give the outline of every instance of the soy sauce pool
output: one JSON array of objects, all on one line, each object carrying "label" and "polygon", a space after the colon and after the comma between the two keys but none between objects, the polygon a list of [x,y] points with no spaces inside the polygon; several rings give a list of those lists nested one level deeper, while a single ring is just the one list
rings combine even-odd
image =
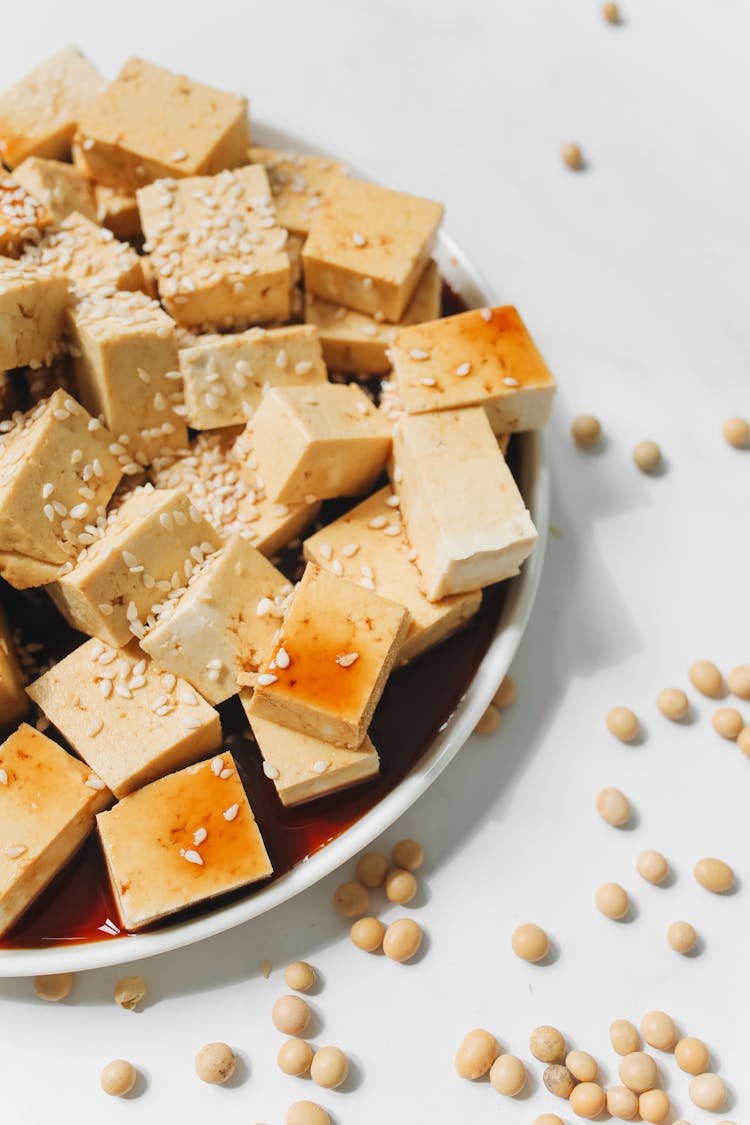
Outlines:
[{"label": "soy sauce pool", "polygon": [[[485,589],[479,614],[461,631],[408,666],[392,674],[377,708],[370,733],[381,759],[380,775],[369,782],[295,808],[283,809],[272,782],[263,774],[261,757],[237,697],[220,706],[225,748],[234,756],[275,870],[271,883],[339,836],[390,792],[424,756],[466,692],[495,633],[510,584],[504,583]],[[52,945],[112,941],[129,934],[121,926],[97,836],[94,832],[79,852],[0,943],[0,948],[40,948]],[[7,587],[2,596],[12,627],[21,631],[24,645],[39,646],[38,661],[59,660],[87,639],[67,626],[42,591],[17,592]],[[216,907],[250,897],[269,881],[170,917],[152,930],[210,912]],[[444,286],[443,315],[463,310],[460,299]],[[337,502],[324,510],[323,519],[327,523],[343,510]],[[44,733],[67,745],[52,726]],[[285,563],[292,570],[297,560],[290,556]]]}]

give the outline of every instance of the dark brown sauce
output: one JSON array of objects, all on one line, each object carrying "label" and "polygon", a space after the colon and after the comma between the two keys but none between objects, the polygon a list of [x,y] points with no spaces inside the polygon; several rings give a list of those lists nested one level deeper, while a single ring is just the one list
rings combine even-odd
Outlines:
[{"label": "dark brown sauce", "polygon": [[[382,759],[379,777],[351,789],[290,810],[282,808],[272,783],[263,773],[261,755],[251,738],[247,721],[236,696],[220,707],[226,748],[233,753],[274,867],[273,881],[336,838],[394,789],[425,754],[463,696],[493,637],[506,596],[507,583],[485,590],[479,614],[462,631],[391,676],[375,714],[370,733]],[[110,932],[120,925],[98,839],[95,833],[0,944],[2,948],[37,948],[52,944],[115,940],[126,931]],[[33,591],[21,593],[6,587],[1,594],[12,626],[22,630],[24,643],[37,642],[44,646],[42,657],[60,659],[87,639],[67,626],[44,593]],[[457,296],[444,284],[443,316],[466,308]],[[339,502],[324,506],[322,521],[328,523],[344,509]],[[213,901],[180,914],[180,920],[209,912],[217,903]],[[222,904],[247,898],[268,882],[223,898]],[[298,563],[298,558],[291,554],[284,567],[291,576]],[[45,733],[66,745],[53,727]],[[161,926],[175,923],[172,917]]]}]

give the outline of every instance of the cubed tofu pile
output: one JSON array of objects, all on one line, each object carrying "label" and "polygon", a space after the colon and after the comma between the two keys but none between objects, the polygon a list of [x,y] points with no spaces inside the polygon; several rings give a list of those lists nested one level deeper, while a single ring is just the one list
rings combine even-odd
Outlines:
[{"label": "cubed tofu pile", "polygon": [[285,807],[316,799],[377,775],[380,761],[369,728],[390,673],[447,638],[478,613],[484,588],[515,575],[535,545],[536,531],[504,456],[510,434],[542,427],[550,413],[555,383],[514,307],[476,309],[441,319],[441,278],[432,256],[443,211],[441,204],[355,179],[340,162],[251,145],[247,101],[134,58],[108,84],[81,53],[68,47],[0,96],[0,575],[10,586],[48,600],[51,633],[57,615],[88,638],[27,684],[0,607],[0,721],[12,732],[0,748],[0,936],[8,932],[92,832],[97,831],[124,929],[137,930],[178,911],[266,879],[274,870],[236,763],[224,743],[219,707],[238,695],[267,778]]}]

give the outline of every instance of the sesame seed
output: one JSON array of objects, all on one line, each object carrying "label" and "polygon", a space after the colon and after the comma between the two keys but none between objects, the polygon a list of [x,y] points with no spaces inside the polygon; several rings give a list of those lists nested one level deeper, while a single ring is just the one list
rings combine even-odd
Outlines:
[{"label": "sesame seed", "polygon": [[351,240],[353,245],[358,248],[362,248],[367,244],[367,240],[365,236],[361,233],[357,231],[353,231],[351,235]]},{"label": "sesame seed", "polygon": [[4,768],[0,768],[0,784],[7,786],[8,784],[8,776],[7,772]]},{"label": "sesame seed", "polygon": [[230,778],[232,774],[232,770],[228,768],[224,768],[219,775],[219,779],[226,780]]},{"label": "sesame seed", "polygon": [[102,679],[99,683],[99,688],[104,699],[108,699],[111,696],[113,688],[111,680],[107,679]]},{"label": "sesame seed", "polygon": [[354,652],[352,653],[340,654],[336,656],[335,660],[338,665],[345,668],[352,666],[359,657],[358,653]]},{"label": "sesame seed", "polygon": [[193,832],[193,839],[194,845],[197,847],[204,843],[207,838],[208,834],[207,830],[201,826]]},{"label": "sesame seed", "polygon": [[133,622],[138,619],[138,610],[134,602],[131,600],[128,604],[126,611],[126,616],[128,621]]},{"label": "sesame seed", "polygon": [[263,673],[258,676],[257,682],[259,686],[269,686],[278,681],[278,677],[270,673]]},{"label": "sesame seed", "polygon": [[416,361],[424,361],[430,359],[430,352],[419,348],[411,348],[408,353],[411,358]]},{"label": "sesame seed", "polygon": [[89,737],[96,737],[101,731],[104,725],[103,720],[99,717],[94,717],[87,732]]},{"label": "sesame seed", "polygon": [[27,850],[27,846],[23,845],[11,845],[5,848],[6,856],[10,859],[14,859],[23,855]]},{"label": "sesame seed", "polygon": [[170,160],[174,163],[184,162],[188,157],[188,153],[183,149],[179,149],[171,154]]},{"label": "sesame seed", "polygon": [[291,660],[289,655],[285,648],[281,645],[276,654],[274,660],[275,664],[278,668],[285,669],[290,666]]},{"label": "sesame seed", "polygon": [[385,516],[380,515],[374,517],[368,521],[368,528],[375,530],[383,529],[386,526],[387,520]]},{"label": "sesame seed", "polygon": [[483,320],[488,323],[492,321],[492,311],[489,307],[485,307],[480,310],[480,314]]},{"label": "sesame seed", "polygon": [[432,377],[421,377],[419,380],[420,384],[425,386],[432,387],[436,385],[436,380]]},{"label": "sesame seed", "polygon": [[162,512],[159,517],[159,522],[164,529],[171,532],[174,527],[172,517],[168,512]]},{"label": "sesame seed", "polygon": [[319,552],[322,558],[329,562],[333,556],[333,550],[332,546],[328,543],[324,542],[319,545]]},{"label": "sesame seed", "polygon": [[233,821],[237,817],[239,810],[239,803],[235,803],[228,808],[222,814],[224,819],[229,822]]},{"label": "sesame seed", "polygon": [[308,373],[312,368],[312,362],[308,361],[300,361],[295,364],[295,373],[298,375],[304,375]]},{"label": "sesame seed", "polygon": [[266,777],[272,780],[279,778],[279,771],[277,767],[268,761],[263,761],[263,771]]},{"label": "sesame seed", "polygon": [[85,785],[90,788],[99,791],[106,789],[105,783],[99,778],[94,775],[92,775],[86,780]]},{"label": "sesame seed", "polygon": [[344,557],[349,558],[353,557],[357,553],[359,549],[359,544],[355,543],[350,543],[341,548],[341,553]]},{"label": "sesame seed", "polygon": [[273,601],[267,597],[263,597],[259,600],[256,611],[258,616],[265,616],[274,610],[275,607]]},{"label": "sesame seed", "polygon": [[195,718],[191,717],[187,717],[182,719],[182,725],[184,729],[191,730],[195,730],[199,728],[201,724],[199,720]]},{"label": "sesame seed", "polygon": [[212,760],[211,769],[214,775],[218,777],[224,767],[224,763],[222,757],[218,756]]},{"label": "sesame seed", "polygon": [[455,374],[460,377],[466,376],[470,374],[472,365],[468,361],[459,365],[455,370]]},{"label": "sesame seed", "polygon": [[203,866],[204,862],[199,853],[193,849],[187,849],[184,853],[184,858],[190,863],[199,866]]},{"label": "sesame seed", "polygon": [[502,379],[505,386],[512,387],[516,387],[520,385],[518,380],[511,376],[507,376]]}]

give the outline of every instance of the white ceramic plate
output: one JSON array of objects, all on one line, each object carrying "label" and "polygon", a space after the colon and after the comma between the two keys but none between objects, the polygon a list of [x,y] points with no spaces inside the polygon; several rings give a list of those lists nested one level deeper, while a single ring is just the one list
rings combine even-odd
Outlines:
[{"label": "white ceramic plate", "polygon": [[[262,914],[317,882],[368,846],[422,795],[464,745],[507,671],[524,632],[540,580],[546,543],[549,505],[549,481],[541,434],[533,433],[521,437],[521,487],[540,535],[537,547],[517,578],[513,579],[494,637],[463,699],[425,755],[395,788],[340,836],[266,888],[242,900],[154,932],[107,941],[29,949],[0,949],[0,978],[83,970],[122,963],[183,947],[229,929]],[[495,303],[482,278],[446,234],[440,236],[436,256],[443,276],[470,308]]]}]

